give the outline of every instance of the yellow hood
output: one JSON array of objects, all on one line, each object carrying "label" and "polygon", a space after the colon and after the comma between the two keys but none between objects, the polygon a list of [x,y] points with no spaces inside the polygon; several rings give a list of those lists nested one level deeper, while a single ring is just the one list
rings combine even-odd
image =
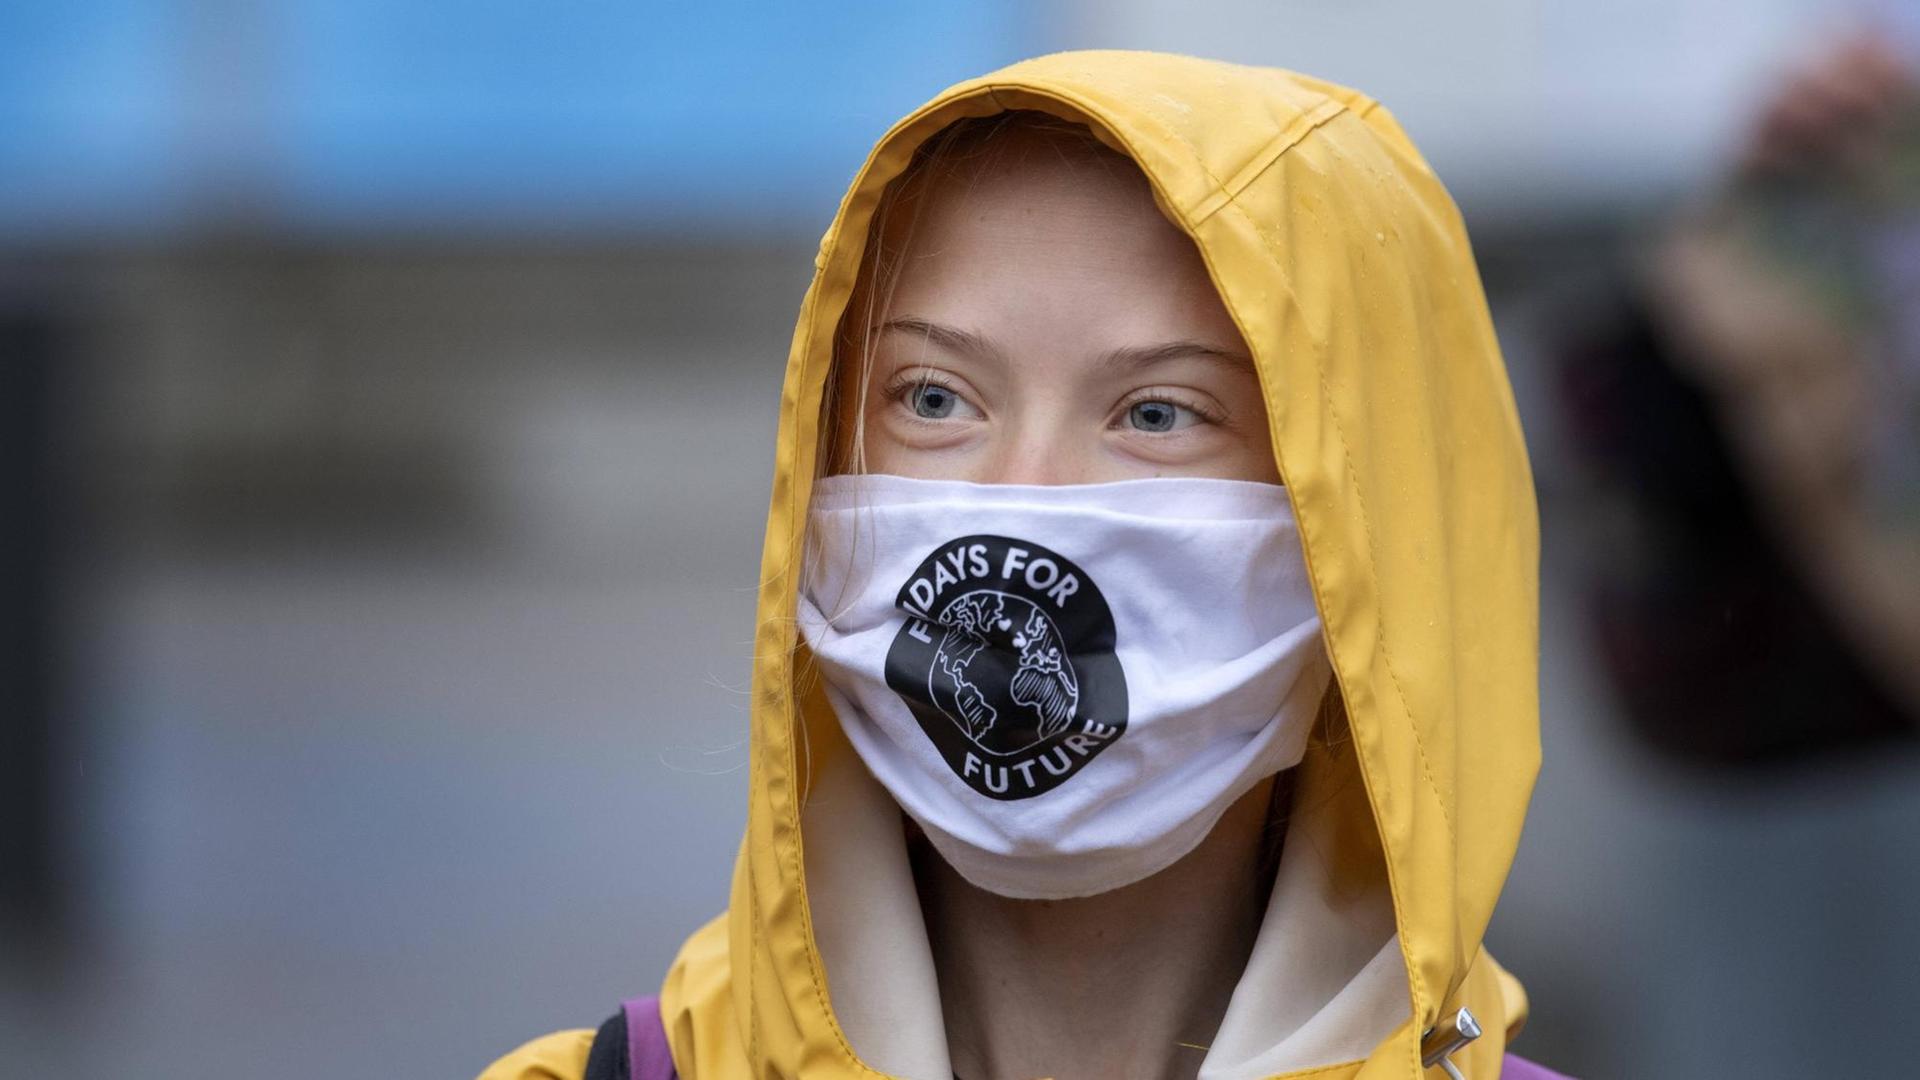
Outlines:
[{"label": "yellow hood", "polygon": [[1506,1036],[1524,1017],[1524,997],[1482,951],[1481,939],[1515,852],[1537,767],[1537,522],[1531,479],[1514,405],[1462,222],[1450,198],[1387,111],[1361,93],[1291,73],[1151,53],[1085,52],[1044,56],[953,87],[897,124],[871,152],[823,239],[790,351],[763,560],[754,676],[748,828],[736,867],[730,912],[690,939],[663,987],[663,1013],[682,1075],[688,1078],[879,1076],[856,1056],[835,1016],[809,902],[800,828],[807,776],[845,745],[821,700],[796,691],[795,590],[835,328],[852,289],[875,204],[924,139],[956,118],[1032,108],[1084,123],[1144,169],[1164,213],[1194,239],[1260,370],[1279,470],[1292,499],[1336,677],[1349,711],[1352,742],[1335,750],[1319,742],[1303,768],[1305,776],[1359,771],[1336,828],[1386,872],[1410,996],[1407,1022],[1358,1065],[1316,1076],[1419,1077],[1418,1037],[1450,1009],[1470,1005],[1489,1033],[1455,1060],[1470,1076],[1494,1078]]}]

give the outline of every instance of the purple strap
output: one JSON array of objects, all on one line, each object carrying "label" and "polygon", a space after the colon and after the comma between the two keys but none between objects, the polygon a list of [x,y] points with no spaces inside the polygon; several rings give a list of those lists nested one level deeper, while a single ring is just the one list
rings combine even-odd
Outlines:
[{"label": "purple strap", "polygon": [[628,1037],[629,1073],[631,1080],[679,1080],[665,1031],[658,996],[647,996],[626,1001],[622,1004]]},{"label": "purple strap", "polygon": [[1501,1075],[1501,1080],[1571,1080],[1562,1074],[1555,1072],[1516,1056],[1509,1054],[1504,1057]]}]

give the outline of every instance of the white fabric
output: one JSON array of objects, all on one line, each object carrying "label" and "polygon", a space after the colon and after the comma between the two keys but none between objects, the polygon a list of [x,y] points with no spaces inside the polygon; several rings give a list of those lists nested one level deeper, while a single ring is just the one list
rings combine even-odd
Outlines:
[{"label": "white fabric", "polygon": [[1364,1058],[1411,1015],[1411,993],[1398,938],[1392,901],[1383,874],[1376,889],[1341,889],[1334,884],[1327,863],[1333,839],[1322,828],[1329,820],[1298,806],[1290,817],[1279,869],[1256,942],[1199,1072],[1200,1080],[1249,1080]]},{"label": "white fabric", "polygon": [[[1356,892],[1335,888],[1320,853],[1329,841],[1312,815],[1296,811],[1290,818],[1279,871],[1257,939],[1199,1073],[1201,1080],[1247,1080],[1362,1059],[1411,1015],[1411,997],[1386,887]],[[936,973],[908,860],[899,809],[856,757],[841,755],[814,775],[802,822],[809,909],[836,1019],[861,1061],[887,1075],[920,1080],[946,1080],[952,1075]]]},{"label": "white fabric", "polygon": [[891,1077],[952,1079],[935,968],[907,852],[899,808],[856,758],[843,754],[813,775],[803,813],[802,834],[812,929],[826,969],[833,1011],[852,1045],[868,1065]]},{"label": "white fabric", "polygon": [[1172,478],[1061,486],[987,485],[886,476],[843,476],[821,480],[814,495],[798,621],[850,743],[895,801],[919,822],[943,857],[974,885],[1009,897],[1056,899],[1104,892],[1148,877],[1193,850],[1231,803],[1260,780],[1298,763],[1330,672],[1285,489],[1247,481]]}]

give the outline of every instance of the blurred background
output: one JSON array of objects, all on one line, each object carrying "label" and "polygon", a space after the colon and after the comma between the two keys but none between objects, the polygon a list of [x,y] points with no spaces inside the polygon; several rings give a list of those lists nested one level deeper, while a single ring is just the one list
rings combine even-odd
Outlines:
[{"label": "blurred background", "polygon": [[1466,211],[1531,440],[1543,514],[1543,778],[1490,944],[1533,995],[1523,1053],[1583,1077],[1902,1076],[1916,1071],[1900,1033],[1920,1009],[1920,761],[1916,757],[1920,350],[1920,154],[1910,97],[1920,24],[1906,7],[1779,0],[1294,0],[1104,0],[532,5],[485,0],[15,0],[0,11],[0,1066],[4,1076],[468,1076],[527,1037],[600,1022],[622,997],[654,988],[682,937],[722,907],[744,812],[746,695],[755,583],[782,364],[816,241],[873,138],[946,84],[1030,54],[1070,47],[1146,47],[1297,68],[1365,88],[1395,110]]}]

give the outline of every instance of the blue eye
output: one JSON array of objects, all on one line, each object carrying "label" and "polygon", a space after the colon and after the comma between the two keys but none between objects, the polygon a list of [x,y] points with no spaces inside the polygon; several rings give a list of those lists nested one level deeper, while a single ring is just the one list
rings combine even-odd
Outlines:
[{"label": "blue eye", "polygon": [[917,416],[930,419],[942,419],[952,415],[958,396],[944,387],[929,383],[920,383],[912,387],[909,393],[909,403]]},{"label": "blue eye", "polygon": [[1149,432],[1164,432],[1174,430],[1179,420],[1179,407],[1167,401],[1143,401],[1132,405],[1128,411],[1128,422],[1137,430]]}]

